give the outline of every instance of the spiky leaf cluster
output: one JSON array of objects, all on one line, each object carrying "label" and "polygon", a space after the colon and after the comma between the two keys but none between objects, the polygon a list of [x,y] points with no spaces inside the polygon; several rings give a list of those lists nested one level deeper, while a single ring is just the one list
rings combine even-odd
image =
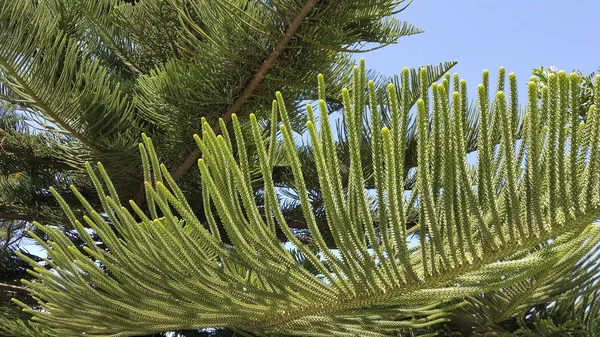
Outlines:
[{"label": "spiky leaf cluster", "polygon": [[[381,336],[440,324],[459,308],[470,304],[461,300],[510,288],[517,292],[533,278],[553,282],[552,269],[576,264],[598,242],[600,227],[592,224],[600,215],[600,111],[593,105],[584,124],[577,120],[579,75],[561,72],[550,77],[538,100],[539,85],[534,79],[528,83],[528,106],[520,142],[516,138],[518,122],[516,77],[510,73],[507,96],[502,78],[493,99],[489,98],[488,72],[478,90],[479,114],[478,165],[472,168],[466,161],[466,83],[460,80],[453,89],[437,83],[417,101],[417,158],[416,187],[404,195],[406,142],[410,105],[408,68],[402,72],[402,97],[398,98],[394,84],[387,86],[387,102],[391,112],[389,126],[380,128],[381,116],[374,83],[367,82],[363,63],[355,68],[350,90],[342,90],[350,157],[348,188],[344,190],[326,104],[323,76],[319,76],[319,105],[306,107],[309,132],[328,225],[337,249],[328,248],[314,217],[283,97],[278,92],[272,116],[281,120],[280,132],[297,187],[304,217],[315,243],[307,246],[294,235],[282,214],[272,177],[273,148],[264,143],[256,117],[251,114],[251,137],[245,137],[238,118],[233,115],[233,134],[216,135],[206,122],[201,136],[194,136],[203,158],[198,161],[204,203],[215,207],[206,207],[205,221],[200,221],[165,166],[160,163],[152,141],[146,137],[140,147],[150,208],[149,216],[131,202],[134,213],[125,208],[103,166],[86,165],[110,224],[83,197],[79,198],[89,215],[77,218],[58,193],[54,193],[87,245],[81,252],[58,228],[35,224],[52,239],[39,242],[48,250],[50,272],[30,260],[36,280],[24,282],[35,294],[43,310],[33,310],[22,304],[36,325],[52,335],[126,336],[171,330],[223,326],[263,335],[346,336]],[[373,129],[374,177],[378,207],[374,213],[365,190],[365,177],[360,156],[360,135],[365,108],[369,108]],[[265,202],[256,205],[245,146],[233,149],[232,140],[239,144],[252,141],[258,152]],[[407,211],[416,207],[418,244],[408,245]],[[277,238],[278,230],[298,249],[293,255]],[[103,248],[86,232],[84,224],[94,229],[102,241]],[[296,257],[297,251],[305,257],[301,264]],[[223,234],[216,225],[218,220],[225,229]],[[543,289],[531,296],[543,296]]]}]

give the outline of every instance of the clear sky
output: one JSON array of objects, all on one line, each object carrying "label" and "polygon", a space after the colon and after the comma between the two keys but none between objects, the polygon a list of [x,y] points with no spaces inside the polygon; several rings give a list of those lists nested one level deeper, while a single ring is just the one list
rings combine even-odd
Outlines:
[{"label": "clear sky", "polygon": [[531,70],[536,67],[554,65],[568,72],[577,69],[586,74],[596,71],[600,65],[600,0],[416,0],[405,10],[397,16],[423,29],[425,33],[402,38],[395,44],[376,51],[356,55],[365,58],[368,68],[376,70],[386,75],[399,74],[403,67],[417,67],[424,64],[437,64],[441,62],[455,60],[460,63],[451,70],[467,80],[472,99],[483,69],[490,69],[491,83],[495,83],[497,69],[504,65],[508,73],[513,72],[517,75],[521,105],[525,102],[525,84],[531,75]]}]

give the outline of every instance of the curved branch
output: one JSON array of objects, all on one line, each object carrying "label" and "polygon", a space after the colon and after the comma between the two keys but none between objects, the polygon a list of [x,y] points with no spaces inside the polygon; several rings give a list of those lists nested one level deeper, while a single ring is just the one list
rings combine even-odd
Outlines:
[{"label": "curved branch", "polygon": [[37,303],[33,296],[33,293],[28,289],[10,284],[0,283],[0,304],[10,303],[12,297],[26,304],[33,305]]},{"label": "curved branch", "polygon": [[[247,85],[240,96],[238,96],[231,106],[220,116],[226,124],[230,122],[233,114],[239,112],[245,103],[249,100],[263,80],[266,74],[274,67],[277,60],[283,52],[294,35],[306,17],[312,10],[318,0],[307,0],[296,17],[292,21],[280,40],[277,44],[272,52],[264,61],[252,79]],[[196,164],[201,155],[201,151],[197,148],[190,152],[180,167],[172,172],[172,176],[176,181],[183,176],[192,166]],[[211,129],[217,134],[221,133],[220,124],[216,123]]]}]

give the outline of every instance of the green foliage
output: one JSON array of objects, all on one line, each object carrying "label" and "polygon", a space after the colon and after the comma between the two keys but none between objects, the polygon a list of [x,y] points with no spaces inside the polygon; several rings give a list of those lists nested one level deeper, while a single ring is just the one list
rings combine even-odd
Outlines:
[{"label": "green foliage", "polygon": [[[558,261],[545,270],[532,277],[520,281],[510,286],[468,298],[466,305],[454,312],[450,321],[433,329],[447,332],[440,335],[487,336],[491,335],[502,336],[520,335],[525,336],[595,336],[598,332],[598,315],[596,307],[600,304],[597,300],[600,250],[598,233],[591,235],[582,235],[576,238],[570,238],[569,251]],[[534,254],[545,246],[530,251]]]},{"label": "green foliage", "polygon": [[[402,72],[400,98],[393,83],[387,86],[388,126],[381,128],[382,115],[374,82],[367,82],[363,63],[354,70],[350,90],[342,89],[350,158],[347,189],[343,188],[336,146],[328,116],[323,76],[319,76],[319,109],[307,106],[307,124],[329,231],[338,249],[329,248],[314,217],[283,97],[279,92],[274,106],[281,117],[280,135],[293,174],[302,212],[314,242],[307,246],[296,237],[282,214],[273,177],[274,142],[264,142],[257,118],[250,115],[251,134],[244,134],[239,119],[233,115],[234,134],[216,135],[205,121],[202,136],[194,136],[203,158],[198,161],[205,204],[212,204],[201,221],[157,155],[152,141],[146,137],[140,146],[150,212],[148,216],[132,202],[133,213],[123,206],[103,166],[86,166],[101,200],[108,222],[80,196],[88,214],[82,219],[74,215],[58,193],[54,193],[87,246],[81,251],[58,228],[34,224],[52,239],[38,242],[48,250],[51,272],[30,261],[37,280],[24,282],[35,294],[43,310],[33,310],[18,301],[33,318],[31,325],[54,335],[124,336],[182,329],[228,327],[260,335],[349,336],[380,336],[402,332],[417,335],[450,320],[453,314],[479,306],[481,293],[491,294],[490,303],[502,303],[505,293],[520,301],[523,293],[539,302],[553,291],[538,285],[563,284],[597,249],[600,227],[591,223],[600,216],[600,93],[583,123],[577,123],[579,75],[561,72],[549,76],[549,86],[541,88],[534,78],[528,84],[528,108],[519,142],[515,75],[510,73],[507,100],[502,79],[492,101],[488,96],[487,72],[479,89],[478,167],[470,167],[466,160],[466,83],[458,80],[453,92],[446,81],[432,86],[432,93],[422,90],[417,105],[417,158],[416,187],[404,196],[406,141],[411,102],[408,68]],[[372,120],[374,178],[378,207],[374,210],[366,193],[360,136],[367,106]],[[256,204],[244,142],[255,144],[262,178],[263,203]],[[408,246],[407,215],[413,207],[418,215],[418,245]],[[276,236],[280,230],[298,251],[292,254]],[[82,220],[98,234],[105,248],[99,246],[82,225]],[[509,299],[506,307],[519,309],[528,306]],[[581,285],[595,285],[582,277]],[[318,131],[315,115],[321,117]],[[494,142],[497,127],[499,142]]]},{"label": "green foliage", "polygon": [[[33,219],[57,226],[81,249],[82,241],[47,188],[52,185],[79,218],[85,211],[68,185],[74,184],[94,209],[103,207],[92,182],[82,170],[84,161],[103,160],[123,201],[133,199],[145,209],[142,164],[136,151],[142,129],[158,143],[162,162],[172,171],[178,171],[184,158],[194,154],[194,146],[189,144],[190,135],[200,130],[203,117],[214,126],[219,118],[234,110],[244,117],[253,112],[267,120],[264,104],[275,89],[282,90],[288,99],[288,109],[295,127],[302,127],[303,115],[297,102],[317,98],[311,82],[318,71],[327,74],[330,90],[327,98],[330,105],[339,108],[339,84],[348,77],[349,53],[364,50],[363,45],[381,47],[394,42],[400,37],[422,32],[418,28],[394,18],[405,1],[280,1],[170,1],[7,0],[0,3],[0,101],[9,103],[0,113],[0,244],[6,257],[19,248],[20,239],[28,228],[45,240],[47,235],[29,224]],[[23,276],[22,261],[10,257],[0,268],[0,283],[12,283]],[[191,200],[200,199],[203,192],[193,174],[180,180],[184,195]],[[286,170],[285,154],[280,151],[273,165]],[[259,160],[249,143],[250,166]],[[203,203],[193,203],[194,213],[203,214]],[[260,182],[259,170],[252,173],[255,189]],[[261,123],[265,136],[274,124]],[[226,121],[220,125],[225,132],[234,130]],[[3,303],[13,293],[2,290]],[[237,109],[231,109],[241,98],[243,102]],[[280,178],[279,185],[288,183]]]},{"label": "green foliage", "polygon": [[[70,185],[74,185],[95,210],[101,209],[102,203],[83,168],[86,161],[103,161],[123,202],[133,199],[146,211],[143,167],[137,148],[142,131],[148,134],[158,145],[161,160],[180,182],[185,196],[191,200],[200,200],[203,192],[194,174],[185,174],[199,156],[198,148],[189,142],[193,134],[201,130],[204,119],[225,132],[233,132],[229,119],[232,112],[238,113],[244,126],[251,112],[257,114],[265,139],[272,124],[267,123],[271,94],[280,89],[288,98],[288,109],[295,127],[302,127],[304,116],[300,102],[317,98],[312,81],[318,72],[327,74],[330,90],[327,98],[331,105],[339,107],[340,83],[349,77],[350,53],[364,51],[366,45],[377,48],[396,42],[399,37],[421,33],[420,29],[394,17],[408,2],[401,0],[304,1],[288,0],[265,1],[249,0],[106,0],[0,0],[0,191],[0,244],[10,252],[19,249],[20,239],[29,228],[44,240],[47,234],[31,227],[32,220],[58,226],[81,249],[82,241],[48,189],[52,185],[79,218],[85,213]],[[21,275],[21,267],[6,263],[1,268],[0,283],[12,283],[14,275]],[[248,147],[250,166],[254,167],[258,159],[250,143]],[[287,165],[282,151],[272,165],[283,168]],[[204,203],[192,203],[194,212],[202,217]],[[252,173],[255,189],[260,182],[259,169]],[[11,293],[0,291],[4,299]]]}]

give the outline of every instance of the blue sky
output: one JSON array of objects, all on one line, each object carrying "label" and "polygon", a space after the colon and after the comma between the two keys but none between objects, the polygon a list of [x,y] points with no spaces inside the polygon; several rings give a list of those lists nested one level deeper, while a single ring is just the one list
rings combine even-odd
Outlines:
[{"label": "blue sky", "polygon": [[365,58],[368,68],[376,70],[386,75],[399,74],[403,67],[417,67],[424,64],[437,64],[441,62],[455,60],[460,63],[451,70],[467,80],[469,91],[474,93],[483,69],[490,69],[491,83],[495,83],[497,68],[505,65],[507,72],[515,72],[519,82],[521,102],[524,103],[525,85],[534,67],[554,65],[569,72],[575,69],[583,70],[584,75],[597,70],[600,63],[600,1],[596,0],[460,0],[456,1],[442,0],[416,0],[397,17],[411,23],[424,30],[422,34],[401,38],[397,44],[375,51],[356,55]]}]

